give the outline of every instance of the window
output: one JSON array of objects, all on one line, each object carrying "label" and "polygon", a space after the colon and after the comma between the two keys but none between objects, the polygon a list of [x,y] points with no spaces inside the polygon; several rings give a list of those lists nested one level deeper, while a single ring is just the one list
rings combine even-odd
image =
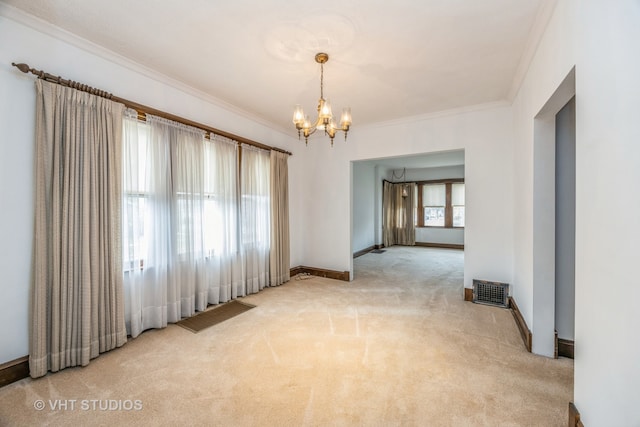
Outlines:
[{"label": "window", "polygon": [[463,228],[465,224],[465,186],[463,182],[454,182],[438,181],[436,182],[428,182],[418,183],[418,197],[416,213],[416,226],[421,227]]},{"label": "window", "polygon": [[[124,193],[123,206],[123,268],[125,272],[138,268],[144,268],[144,256],[148,250],[148,242],[149,226],[148,209],[150,190],[149,183],[146,177],[148,172],[147,155],[148,143],[150,136],[150,130],[148,126],[143,124],[138,125],[135,121],[128,119],[123,122],[126,139],[123,148],[123,156],[132,161],[124,163],[123,186]],[[133,163],[137,167],[128,167]]]},{"label": "window", "polygon": [[464,183],[452,183],[451,186],[451,201],[453,218],[452,223],[453,227],[464,227],[465,223],[465,187]]},{"label": "window", "polygon": [[135,111],[128,111],[124,121],[123,144],[123,290],[130,297],[125,305],[125,318],[128,330],[134,338],[145,329],[161,327],[204,310],[208,304],[216,304],[257,292],[270,283],[270,152],[248,146],[218,135],[206,135],[204,131],[149,114],[144,122],[138,120]]},{"label": "window", "polygon": [[445,227],[446,189],[446,184],[427,184],[429,185],[422,185],[424,218],[424,225],[428,226]]},{"label": "window", "polygon": [[[269,249],[268,229],[270,216],[269,182],[269,152],[260,151],[261,166],[254,172],[253,162],[243,162],[243,176],[245,185],[249,176],[260,185],[255,194],[243,194],[241,203],[237,176],[239,167],[237,144],[222,139],[211,141],[196,133],[191,135],[190,131],[167,126],[168,131],[163,133],[164,128],[156,129],[148,123],[138,121],[136,116],[124,119],[123,170],[123,268],[125,272],[144,269],[168,262],[169,256],[182,260],[202,260],[236,253],[241,244],[253,244],[258,237],[248,231],[256,221],[266,231],[259,235],[261,246]],[[240,207],[252,210],[241,218]]]}]

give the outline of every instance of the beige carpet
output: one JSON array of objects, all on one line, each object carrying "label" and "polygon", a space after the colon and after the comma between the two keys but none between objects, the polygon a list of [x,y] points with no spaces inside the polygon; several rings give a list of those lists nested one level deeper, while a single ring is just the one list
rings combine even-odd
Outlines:
[{"label": "beige carpet", "polygon": [[356,279],[349,283],[320,278],[296,281],[241,299],[258,307],[196,335],[175,325],[145,333],[121,348],[101,356],[85,368],[70,369],[35,380],[26,379],[0,389],[0,426],[52,425],[102,425],[173,426],[177,425],[266,426],[366,425],[371,426],[566,426],[568,402],[572,399],[573,363],[567,359],[553,360],[526,353],[509,310],[462,302],[462,251],[392,247],[383,254],[368,254],[355,259]]}]

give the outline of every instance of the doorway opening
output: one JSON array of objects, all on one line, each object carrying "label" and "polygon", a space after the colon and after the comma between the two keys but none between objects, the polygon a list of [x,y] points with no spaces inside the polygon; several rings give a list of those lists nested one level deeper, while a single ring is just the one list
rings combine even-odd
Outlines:
[{"label": "doorway opening", "polygon": [[[459,217],[464,218],[464,201],[465,151],[461,149],[447,151],[433,152],[403,156],[363,160],[351,162],[351,253],[356,257],[384,246],[384,211],[383,190],[385,182],[400,185],[413,182],[415,193],[406,198],[416,201],[409,214],[404,216],[415,225],[415,241],[417,246],[433,246],[460,249],[464,248],[464,222],[460,223]],[[442,213],[449,212],[450,224],[439,227],[426,224],[426,217],[419,215],[426,211],[424,202],[419,209],[420,201],[424,199],[424,182],[448,181],[452,196],[447,196],[447,184],[442,184],[443,194]],[[351,266],[351,278],[355,276],[352,257]],[[455,190],[463,193],[458,197],[454,197]],[[448,212],[445,205],[445,199],[451,207]],[[402,189],[406,191],[413,187],[406,185]],[[457,203],[463,206],[452,206]]]},{"label": "doorway opening", "polygon": [[575,100],[575,70],[573,68],[534,119],[534,174],[533,197],[533,329],[532,352],[549,357],[557,357],[557,338],[573,339],[575,300]]},{"label": "doorway opening", "polygon": [[555,200],[555,305],[556,356],[563,356],[573,358],[575,322],[575,249],[576,179],[576,151],[575,96],[557,113],[556,117]]}]

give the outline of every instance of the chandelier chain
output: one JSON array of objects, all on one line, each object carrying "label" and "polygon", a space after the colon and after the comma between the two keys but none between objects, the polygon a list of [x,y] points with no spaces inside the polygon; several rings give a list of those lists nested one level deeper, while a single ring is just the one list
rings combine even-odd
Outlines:
[{"label": "chandelier chain", "polygon": [[392,180],[405,180],[406,178],[406,168],[403,168],[403,171],[396,176],[396,171],[394,170],[392,170]]},{"label": "chandelier chain", "polygon": [[321,63],[321,68],[320,85],[321,99],[324,99],[323,90],[323,63]]}]

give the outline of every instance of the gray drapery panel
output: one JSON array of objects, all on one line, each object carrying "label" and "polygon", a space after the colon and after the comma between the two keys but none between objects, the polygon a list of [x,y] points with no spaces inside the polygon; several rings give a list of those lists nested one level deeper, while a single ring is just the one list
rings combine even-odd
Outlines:
[{"label": "gray drapery panel", "polygon": [[[395,184],[390,182],[384,181],[383,186],[383,242],[385,246],[402,245],[412,246],[415,245],[415,232],[414,215],[415,193],[416,183],[400,184]],[[403,198],[403,190],[406,190],[406,194]]]},{"label": "gray drapery panel", "polygon": [[290,280],[290,251],[289,218],[288,177],[288,154],[272,150],[270,157],[270,163],[271,189],[270,193],[271,201],[271,240],[270,263],[270,282],[271,286],[279,285]]},{"label": "gray drapery panel", "polygon": [[30,329],[30,375],[34,378],[72,366],[84,366],[101,353],[123,345],[126,341],[122,287],[121,242],[121,155],[123,105],[83,92],[37,79],[36,84],[36,140],[34,250]]}]

